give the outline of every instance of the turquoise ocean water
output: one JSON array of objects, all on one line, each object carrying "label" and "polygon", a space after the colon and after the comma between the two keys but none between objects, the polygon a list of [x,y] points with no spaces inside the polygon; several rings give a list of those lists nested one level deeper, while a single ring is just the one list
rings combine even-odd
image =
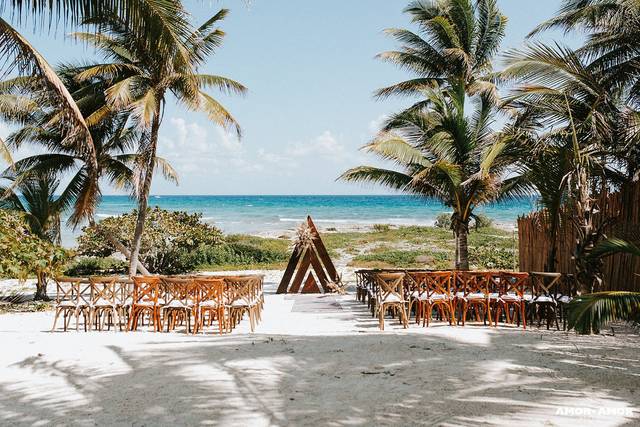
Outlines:
[{"label": "turquoise ocean water", "polygon": [[[192,213],[202,213],[204,221],[215,224],[227,233],[244,233],[266,235],[293,229],[308,215],[312,216],[317,225],[323,227],[357,225],[370,225],[380,223],[399,225],[433,225],[436,215],[450,210],[436,201],[428,200],[407,196],[384,195],[378,196],[314,196],[151,196],[149,205],[171,210],[180,210]],[[482,207],[477,210],[493,218],[498,224],[514,224],[518,215],[529,212],[535,208],[535,198],[526,198]],[[121,214],[135,208],[134,202],[128,196],[104,196],[97,210],[97,219]],[[64,246],[73,246],[79,230],[64,229],[63,242]]]}]

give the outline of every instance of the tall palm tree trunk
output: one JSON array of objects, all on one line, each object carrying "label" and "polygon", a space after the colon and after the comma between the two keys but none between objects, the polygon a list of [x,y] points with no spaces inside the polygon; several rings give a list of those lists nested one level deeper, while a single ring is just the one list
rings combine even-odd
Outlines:
[{"label": "tall palm tree trunk", "polygon": [[455,270],[469,270],[468,240],[468,224],[461,222],[455,228],[456,253]]},{"label": "tall palm tree trunk", "polygon": [[158,103],[152,125],[151,129],[149,153],[149,158],[145,170],[145,174],[138,198],[138,209],[136,225],[132,245],[130,260],[130,264],[129,273],[133,277],[136,273],[138,262],[142,236],[144,229],[144,225],[146,218],[148,203],[148,199],[152,182],[160,123],[161,119],[160,103]]}]

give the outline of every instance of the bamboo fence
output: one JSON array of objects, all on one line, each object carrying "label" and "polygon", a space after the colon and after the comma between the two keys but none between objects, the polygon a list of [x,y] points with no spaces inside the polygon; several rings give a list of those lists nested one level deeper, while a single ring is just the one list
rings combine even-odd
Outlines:
[{"label": "bamboo fence", "polygon": [[[607,237],[618,237],[640,245],[640,181],[613,193],[604,195],[597,201],[600,211],[595,218],[595,223],[600,224],[604,219],[613,218],[613,223],[607,227],[605,233]],[[521,271],[543,271],[551,245],[548,236],[549,222],[547,212],[542,210],[518,218],[519,253],[519,266]],[[640,291],[640,257],[635,257],[631,255],[621,254],[608,257],[604,260],[603,275],[604,279],[603,290],[619,290]],[[571,211],[563,210],[560,216],[560,223],[557,240],[556,271],[564,273],[575,273],[575,266],[573,256],[576,244],[576,235],[571,219]]]}]

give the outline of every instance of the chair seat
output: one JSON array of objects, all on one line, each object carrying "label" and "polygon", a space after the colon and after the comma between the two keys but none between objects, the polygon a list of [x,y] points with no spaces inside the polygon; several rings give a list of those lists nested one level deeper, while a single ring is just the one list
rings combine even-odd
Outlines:
[{"label": "chair seat", "polygon": [[210,308],[216,308],[221,305],[217,301],[213,300],[207,300],[205,301],[204,301],[199,304],[201,307]]},{"label": "chair seat", "polygon": [[255,305],[255,303],[253,300],[237,299],[230,304],[230,306],[235,308],[248,307]]},{"label": "chair seat", "polygon": [[62,308],[74,308],[76,307],[76,303],[72,301],[68,300],[64,300],[57,303],[56,306]]},{"label": "chair seat", "polygon": [[489,295],[489,299],[492,300],[497,300],[501,297],[499,293],[490,293]]},{"label": "chair seat", "polygon": [[549,303],[556,304],[556,302],[551,296],[541,295],[542,296],[538,296],[532,301],[535,303]]},{"label": "chair seat", "polygon": [[405,301],[401,299],[398,295],[394,294],[390,294],[383,298],[381,302],[384,303],[401,303],[405,302]]},{"label": "chair seat", "polygon": [[168,309],[173,309],[171,308],[180,309],[187,309],[191,306],[189,304],[179,300],[173,300],[167,304],[163,306],[163,308]]},{"label": "chair seat", "polygon": [[419,299],[421,301],[446,301],[450,299],[449,295],[435,293],[428,296],[425,292]]},{"label": "chair seat", "polygon": [[94,302],[92,302],[91,306],[94,307],[115,307],[115,303],[111,301],[107,300],[103,298],[100,298]]},{"label": "chair seat", "polygon": [[569,296],[567,295],[557,295],[556,298],[557,301],[564,304],[568,304],[573,299]]},{"label": "chair seat", "polygon": [[506,302],[518,302],[523,300],[523,298],[516,294],[504,294],[500,296],[499,300]]},{"label": "chair seat", "polygon": [[469,300],[483,300],[487,299],[486,295],[482,293],[470,293],[465,296],[461,297],[464,299]]}]

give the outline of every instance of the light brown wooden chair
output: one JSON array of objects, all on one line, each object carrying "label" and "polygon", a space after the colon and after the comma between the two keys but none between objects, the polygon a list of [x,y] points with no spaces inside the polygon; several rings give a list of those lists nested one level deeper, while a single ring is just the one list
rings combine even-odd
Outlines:
[{"label": "light brown wooden chair", "polygon": [[91,277],[90,282],[92,287],[90,308],[90,323],[91,327],[95,326],[98,330],[102,331],[106,322],[108,330],[113,322],[115,326],[116,320],[121,330],[121,326],[120,314],[118,308],[118,294],[119,288],[118,281],[118,277]]},{"label": "light brown wooden chair", "polygon": [[405,303],[407,303],[404,296],[404,281],[405,273],[376,273],[375,280],[378,287],[376,308],[379,319],[379,324],[380,330],[384,330],[384,318],[387,310],[392,309],[397,313],[404,328],[408,328],[408,320]]},{"label": "light brown wooden chair", "polygon": [[195,282],[198,292],[198,298],[196,319],[194,327],[194,333],[200,330],[204,331],[204,327],[207,322],[210,327],[215,319],[218,323],[219,335],[228,331],[228,324],[225,305],[225,290],[226,286],[223,278],[216,278],[196,277]]},{"label": "light brown wooden chair", "polygon": [[78,330],[79,320],[80,313],[84,316],[84,326],[86,331],[89,318],[88,304],[89,300],[86,296],[80,296],[81,289],[85,291],[89,282],[86,278],[59,277],[54,279],[56,284],[55,312],[53,325],[51,331],[55,331],[56,325],[60,315],[63,314],[63,330],[67,331],[71,317],[74,317],[76,322],[76,330]]},{"label": "light brown wooden chair", "polygon": [[[160,291],[164,301],[160,308],[162,327],[166,324],[166,331],[174,330],[177,324],[187,323],[187,331],[191,333],[191,317],[197,318],[196,307],[199,299],[195,278],[162,277]],[[194,325],[197,321],[198,320],[194,320]],[[195,334],[195,325],[193,331]]]},{"label": "light brown wooden chair", "polygon": [[447,321],[452,325],[455,321],[454,299],[452,292],[453,273],[450,271],[442,271],[440,272],[426,272],[421,274],[424,278],[425,290],[419,298],[422,320],[423,318],[423,326],[429,326],[432,315],[434,309],[438,310],[441,319]]},{"label": "light brown wooden chair", "polygon": [[225,296],[227,300],[225,304],[228,310],[229,317],[231,328],[234,328],[244,316],[244,313],[248,313],[249,317],[251,332],[254,332],[256,325],[260,318],[259,311],[262,305],[260,291],[261,283],[261,279],[255,276],[228,276],[224,277],[226,285]]},{"label": "light brown wooden chair", "polygon": [[502,272],[500,275],[500,289],[498,298],[495,307],[495,324],[497,325],[500,318],[501,312],[504,312],[506,323],[513,324],[513,318],[517,317],[517,324],[519,327],[521,321],[525,330],[526,328],[526,302],[524,296],[526,286],[529,281],[529,277],[528,273]]},{"label": "light brown wooden chair", "polygon": [[477,321],[489,322],[490,327],[492,323],[491,314],[491,306],[489,277],[489,273],[483,272],[460,271],[456,272],[457,278],[457,282],[459,287],[457,300],[460,308],[461,320],[462,325],[465,325],[468,312],[473,310]]},{"label": "light brown wooden chair", "polygon": [[161,278],[158,276],[134,276],[132,279],[134,284],[133,288],[131,308],[131,316],[130,314],[128,329],[132,331],[137,329],[138,324],[141,319],[140,315],[148,314],[150,322],[153,324],[155,332],[161,329],[160,309],[162,301],[159,299]]}]

